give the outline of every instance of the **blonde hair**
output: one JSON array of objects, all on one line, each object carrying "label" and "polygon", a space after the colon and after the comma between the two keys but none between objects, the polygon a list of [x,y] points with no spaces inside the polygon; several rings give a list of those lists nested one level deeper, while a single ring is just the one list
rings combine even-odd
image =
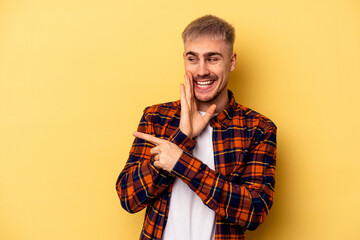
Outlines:
[{"label": "blonde hair", "polygon": [[189,24],[184,30],[182,34],[184,44],[188,40],[193,40],[200,37],[208,37],[216,39],[221,39],[228,43],[232,49],[235,39],[235,30],[233,26],[224,20],[215,16],[211,15],[206,15],[197,19],[196,19]]}]

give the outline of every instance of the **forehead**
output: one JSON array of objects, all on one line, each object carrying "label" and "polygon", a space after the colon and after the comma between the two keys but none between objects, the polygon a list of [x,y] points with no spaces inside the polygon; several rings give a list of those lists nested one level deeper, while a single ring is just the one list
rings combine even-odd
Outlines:
[{"label": "forehead", "polygon": [[207,37],[203,37],[194,39],[191,40],[187,40],[184,44],[184,51],[185,55],[188,52],[193,52],[200,55],[203,55],[210,52],[218,52],[224,55],[230,51],[230,47],[228,43],[221,39],[215,39]]}]

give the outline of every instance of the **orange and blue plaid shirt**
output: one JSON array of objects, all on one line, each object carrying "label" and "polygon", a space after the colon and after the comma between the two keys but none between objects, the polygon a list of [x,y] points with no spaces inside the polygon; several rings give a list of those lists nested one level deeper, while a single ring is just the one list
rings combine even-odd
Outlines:
[{"label": "orange and blue plaid shirt", "polygon": [[244,239],[245,229],[254,230],[264,221],[273,203],[275,180],[276,150],[276,126],[269,119],[254,111],[236,103],[233,94],[229,91],[230,104],[226,109],[211,119],[210,124],[213,129],[213,140],[215,171],[191,155],[197,140],[189,138],[179,130],[180,114],[180,101],[173,102],[156,105],[146,108],[139,125],[138,131],[171,141],[183,149],[183,153],[170,173],[156,168],[153,163],[153,159],[150,150],[155,145],[136,137],[131,148],[129,158],[123,170],[117,179],[116,188],[122,207],[130,213],[135,213],[147,207],[140,239],[161,239],[163,231],[166,225],[172,188],[174,180],[177,177],[183,181],[200,197],[204,204],[216,212],[216,229],[215,236],[216,240]]}]

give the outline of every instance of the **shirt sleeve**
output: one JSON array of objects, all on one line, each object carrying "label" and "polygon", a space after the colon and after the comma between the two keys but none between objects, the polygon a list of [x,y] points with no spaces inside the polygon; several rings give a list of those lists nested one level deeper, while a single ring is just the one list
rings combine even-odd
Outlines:
[{"label": "shirt sleeve", "polygon": [[270,127],[265,130],[260,130],[253,142],[247,153],[244,171],[233,174],[240,176],[240,182],[238,178],[232,181],[228,180],[224,175],[217,171],[211,170],[208,166],[197,159],[190,153],[185,150],[171,172],[183,181],[201,198],[205,205],[212,209],[225,220],[232,222],[250,230],[255,230],[264,220],[272,206],[274,193],[275,181],[276,149],[276,127]]},{"label": "shirt sleeve", "polygon": [[[174,180],[174,176],[162,170],[156,168],[153,163],[153,158],[149,150],[154,147],[154,145],[146,141],[139,138],[135,138],[130,151],[128,160],[124,168],[117,179],[116,188],[122,206],[127,212],[134,213],[140,211],[155,200],[169,185]],[[154,135],[154,127],[151,118],[151,114],[149,114],[150,108],[146,108],[139,124],[137,131],[149,134]]]}]

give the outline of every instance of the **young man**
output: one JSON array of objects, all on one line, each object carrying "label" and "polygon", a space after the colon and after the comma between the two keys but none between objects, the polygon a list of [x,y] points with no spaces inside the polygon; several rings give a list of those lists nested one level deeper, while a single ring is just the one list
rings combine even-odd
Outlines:
[{"label": "young man", "polygon": [[143,228],[140,239],[186,240],[191,239],[199,240],[224,239],[244,239],[245,229],[254,230],[263,222],[273,203],[275,179],[276,126],[267,118],[252,110],[236,103],[232,92],[227,88],[230,72],[234,70],[237,56],[233,51],[234,37],[234,28],[224,20],[208,15],[195,20],[187,26],[182,35],[184,42],[185,84],[180,87],[181,97],[179,101],[156,105],[146,108],[135,136],[128,160],[116,183],[116,189],[124,209],[131,213],[137,212],[147,207]]}]

